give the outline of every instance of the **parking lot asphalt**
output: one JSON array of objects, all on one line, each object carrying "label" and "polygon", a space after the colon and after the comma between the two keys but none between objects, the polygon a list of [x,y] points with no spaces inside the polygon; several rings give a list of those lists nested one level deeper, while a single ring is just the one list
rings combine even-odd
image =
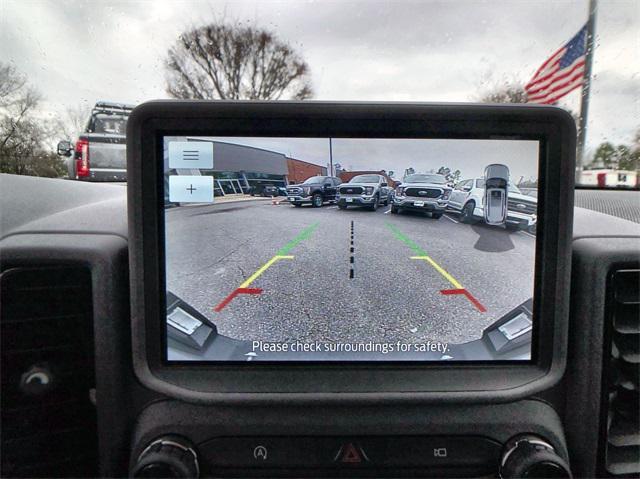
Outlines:
[{"label": "parking lot asphalt", "polygon": [[435,341],[462,343],[479,338],[486,327],[533,295],[535,239],[531,234],[478,224],[460,224],[454,214],[447,214],[438,220],[418,213],[391,214],[388,207],[381,207],[375,212],[354,208],[343,211],[334,206],[296,208],[288,204],[275,205],[250,201],[239,203],[181,207],[166,210],[167,287],[210,319],[222,334],[235,339],[273,341]]}]

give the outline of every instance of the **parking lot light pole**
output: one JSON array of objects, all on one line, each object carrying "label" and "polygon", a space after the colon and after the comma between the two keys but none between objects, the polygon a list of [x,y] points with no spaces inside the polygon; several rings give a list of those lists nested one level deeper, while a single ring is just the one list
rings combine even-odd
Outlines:
[{"label": "parking lot light pole", "polygon": [[332,138],[329,138],[330,165],[330,171],[329,175],[333,177],[334,176],[333,165],[332,146]]}]

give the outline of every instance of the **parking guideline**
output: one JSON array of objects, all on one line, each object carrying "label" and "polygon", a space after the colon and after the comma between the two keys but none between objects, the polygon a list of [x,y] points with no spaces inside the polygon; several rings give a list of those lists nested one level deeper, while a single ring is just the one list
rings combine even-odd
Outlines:
[{"label": "parking guideline", "polygon": [[277,252],[276,255],[284,256],[285,255],[298,244],[305,239],[308,239],[320,223],[316,222],[302,231],[294,238]]},{"label": "parking guideline", "polygon": [[428,256],[413,256],[409,259],[419,260],[423,260],[429,263],[457,289],[464,289],[464,287],[454,278],[445,270],[440,266],[431,258],[427,255]]},{"label": "parking guideline", "polygon": [[257,295],[262,294],[263,290],[259,288],[248,288],[252,283],[276,262],[285,259],[294,259],[294,256],[286,254],[302,241],[309,238],[320,223],[316,223],[306,228],[279,250],[277,254],[264,264],[237,288],[219,303],[214,309],[215,312],[220,312],[237,296],[242,294]]},{"label": "parking guideline", "polygon": [[272,258],[249,277],[246,281],[241,284],[239,288],[246,288],[254,281],[272,265],[278,260],[287,259],[294,259],[294,256],[289,255],[283,256],[285,255],[277,255]]},{"label": "parking guideline", "polygon": [[403,242],[417,254],[409,259],[426,261],[428,263],[450,283],[454,286],[455,289],[440,290],[440,293],[444,295],[463,295],[482,313],[486,312],[486,308],[460,283],[434,260],[418,245],[400,231],[395,226],[390,223],[385,224],[392,232],[397,239]]}]

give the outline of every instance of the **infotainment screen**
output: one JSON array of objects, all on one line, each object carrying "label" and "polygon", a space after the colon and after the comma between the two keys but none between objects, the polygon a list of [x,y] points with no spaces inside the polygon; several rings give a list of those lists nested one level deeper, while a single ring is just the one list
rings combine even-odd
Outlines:
[{"label": "infotainment screen", "polygon": [[530,361],[537,319],[533,313],[538,215],[539,141],[516,139],[311,138],[163,136],[163,205],[160,222],[164,235],[161,260],[166,293],[166,360],[207,362],[402,361]]}]

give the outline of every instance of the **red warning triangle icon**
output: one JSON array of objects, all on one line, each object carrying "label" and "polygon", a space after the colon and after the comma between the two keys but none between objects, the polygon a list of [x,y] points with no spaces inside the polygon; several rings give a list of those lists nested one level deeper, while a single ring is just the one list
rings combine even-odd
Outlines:
[{"label": "red warning triangle icon", "polygon": [[343,463],[362,463],[362,457],[361,453],[356,446],[352,443],[347,443],[342,449],[342,453],[340,461]]}]

